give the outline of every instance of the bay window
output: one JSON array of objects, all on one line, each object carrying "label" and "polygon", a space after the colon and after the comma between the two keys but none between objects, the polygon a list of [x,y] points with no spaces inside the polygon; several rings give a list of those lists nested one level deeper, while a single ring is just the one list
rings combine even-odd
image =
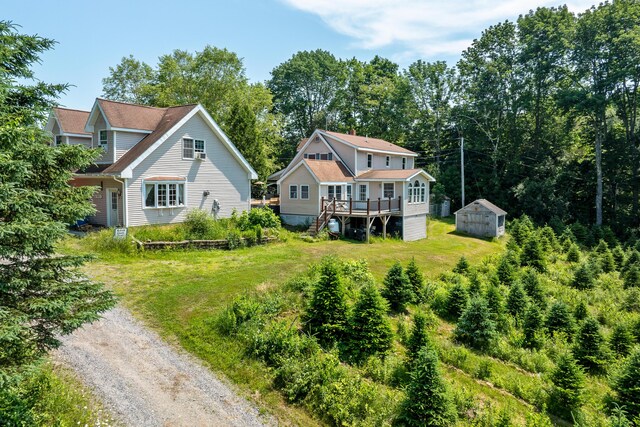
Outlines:
[{"label": "bay window", "polygon": [[169,208],[185,206],[185,186],[184,182],[166,182],[159,181],[155,182],[146,182],[144,185],[144,207],[149,208]]}]

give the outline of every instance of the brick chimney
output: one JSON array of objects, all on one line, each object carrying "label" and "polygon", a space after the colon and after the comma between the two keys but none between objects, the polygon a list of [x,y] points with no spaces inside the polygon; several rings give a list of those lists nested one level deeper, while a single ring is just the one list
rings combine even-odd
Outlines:
[{"label": "brick chimney", "polygon": [[356,130],[353,128],[351,128],[349,132],[349,135],[351,135],[355,136],[356,134]]}]

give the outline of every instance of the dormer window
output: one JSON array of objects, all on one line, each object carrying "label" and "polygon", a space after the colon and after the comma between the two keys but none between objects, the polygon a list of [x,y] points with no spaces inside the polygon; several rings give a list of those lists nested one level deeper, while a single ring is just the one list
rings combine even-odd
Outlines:
[{"label": "dormer window", "polygon": [[108,142],[108,135],[107,130],[100,130],[99,133],[99,146],[102,148],[106,149]]},{"label": "dormer window", "polygon": [[368,153],[367,156],[367,168],[372,168],[373,156],[371,153]]}]

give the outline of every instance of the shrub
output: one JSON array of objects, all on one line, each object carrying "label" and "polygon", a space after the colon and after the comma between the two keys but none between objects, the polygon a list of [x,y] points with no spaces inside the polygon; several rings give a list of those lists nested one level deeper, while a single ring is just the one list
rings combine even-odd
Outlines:
[{"label": "shrub", "polygon": [[636,347],[633,353],[623,365],[620,371],[613,381],[612,388],[616,393],[618,402],[625,407],[628,416],[632,419],[636,417],[640,417],[640,347]]},{"label": "shrub", "polygon": [[456,273],[464,275],[464,274],[468,273],[470,265],[466,257],[462,256],[457,263],[453,270]]},{"label": "shrub", "polygon": [[631,332],[626,324],[622,323],[615,326],[609,339],[609,346],[612,351],[617,355],[622,356],[627,356],[630,352],[633,346],[634,338]]},{"label": "shrub", "polygon": [[240,231],[234,229],[229,231],[226,238],[228,245],[228,247],[230,250],[238,248],[242,246],[243,244],[242,236],[240,232]]},{"label": "shrub", "polygon": [[187,238],[192,239],[205,239],[211,235],[215,225],[215,219],[206,211],[202,209],[190,209],[187,213],[186,217],[183,223],[186,231]]},{"label": "shrub", "polygon": [[578,262],[580,259],[580,250],[576,244],[572,243],[569,247],[568,251],[567,252],[567,261],[573,263]]},{"label": "shrub", "polygon": [[481,298],[474,298],[461,316],[454,332],[454,336],[456,340],[469,346],[481,350],[486,350],[493,343],[497,336],[495,323],[490,316],[486,301]]},{"label": "shrub", "polygon": [[217,317],[215,321],[215,325],[219,332],[226,334],[233,334],[237,332],[242,324],[250,320],[260,313],[261,309],[261,305],[258,300],[245,296],[236,299],[221,312]]},{"label": "shrub", "polygon": [[259,208],[254,208],[249,211],[248,216],[248,223],[245,227],[252,227],[259,226],[264,229],[265,228],[280,228],[281,224],[280,219],[269,207],[263,207]]},{"label": "shrub", "polygon": [[297,329],[293,328],[291,322],[277,321],[269,324],[267,328],[255,333],[252,337],[248,349],[249,354],[264,361],[268,365],[274,367],[281,366],[285,360],[296,358],[306,357],[318,351],[317,343],[312,339],[298,333]]},{"label": "shrub", "polygon": [[466,288],[463,283],[457,281],[449,291],[446,299],[445,306],[447,315],[454,319],[458,319],[467,306],[469,301],[469,296]]},{"label": "shrub", "polygon": [[533,304],[529,304],[524,316],[523,327],[524,336],[523,343],[523,347],[531,349],[538,349],[542,347],[543,341],[542,331],[543,321],[541,313],[537,305]]},{"label": "shrub", "polygon": [[579,364],[589,371],[595,373],[604,372],[608,358],[604,346],[605,342],[600,330],[598,322],[593,317],[587,317],[581,327],[576,339],[576,343],[573,350],[573,354]]},{"label": "shrub", "polygon": [[583,370],[576,362],[570,353],[565,353],[559,359],[556,367],[551,376],[551,380],[553,384],[548,401],[549,411],[568,420],[572,419],[580,408],[583,402],[583,394],[585,378]]},{"label": "shrub", "polygon": [[452,426],[456,420],[456,413],[449,389],[443,379],[440,371],[438,358],[435,351],[423,346],[415,362],[415,367],[411,374],[411,381],[407,390],[407,396],[401,407],[400,414],[396,423],[403,426],[437,427]]},{"label": "shrub", "polygon": [[309,303],[302,317],[303,327],[306,332],[317,337],[322,346],[330,346],[342,337],[347,318],[347,307],[345,291],[339,272],[339,268],[336,259],[330,257],[323,260],[320,267],[320,278],[313,288]]},{"label": "shrub", "polygon": [[353,313],[350,317],[347,340],[344,346],[347,358],[356,362],[361,362],[374,355],[383,355],[388,352],[392,344],[393,334],[386,312],[388,308],[386,301],[381,297],[375,285],[369,284],[363,287],[353,309]]},{"label": "shrub", "polygon": [[573,278],[571,282],[571,286],[577,289],[584,290],[593,288],[594,285],[593,272],[590,265],[586,262],[582,262],[575,272]]},{"label": "shrub", "polygon": [[381,295],[386,298],[389,303],[391,310],[397,312],[401,312],[405,310],[406,305],[415,299],[412,286],[400,263],[396,262],[389,270],[384,279],[384,287]]},{"label": "shrub", "polygon": [[414,302],[419,303],[424,301],[426,296],[425,293],[425,281],[424,277],[422,273],[415,262],[415,258],[412,258],[409,262],[406,269],[406,274],[412,288],[414,297]]},{"label": "shrub", "polygon": [[562,301],[556,301],[550,308],[546,319],[545,326],[550,335],[555,335],[558,333],[565,333],[568,340],[571,340],[575,329],[575,323],[567,305]]}]

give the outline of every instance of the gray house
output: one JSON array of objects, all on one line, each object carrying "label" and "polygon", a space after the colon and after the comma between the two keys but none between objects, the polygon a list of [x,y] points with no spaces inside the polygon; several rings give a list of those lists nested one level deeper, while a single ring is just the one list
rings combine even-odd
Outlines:
[{"label": "gray house", "polygon": [[251,180],[257,178],[257,174],[204,108],[200,105],[187,105],[165,108],[158,108],[97,99],[91,111],[81,111],[58,108],[53,109],[46,127],[53,135],[53,144],[79,144],[104,150],[93,166],[75,174],[72,186],[95,186],[99,188],[92,198],[98,213],[88,219],[91,223],[108,226],[134,226],[182,222],[189,209],[198,208],[212,212],[222,217],[230,216],[233,210],[250,210]]},{"label": "gray house", "polygon": [[499,237],[505,234],[505,222],[507,212],[488,201],[484,199],[478,199],[455,212],[456,231],[482,237]]}]

